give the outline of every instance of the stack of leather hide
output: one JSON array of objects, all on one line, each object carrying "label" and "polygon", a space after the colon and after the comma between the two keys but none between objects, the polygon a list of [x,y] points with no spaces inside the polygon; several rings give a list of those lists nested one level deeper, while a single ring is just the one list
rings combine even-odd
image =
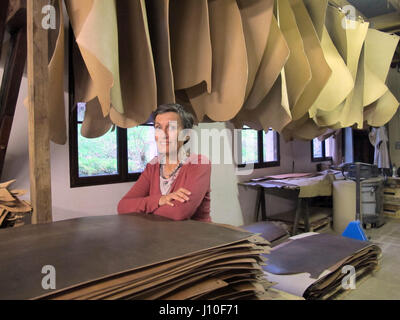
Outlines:
[{"label": "stack of leather hide", "polygon": [[[329,230],[332,219],[332,208],[314,207],[309,207],[309,231],[320,232],[323,230]],[[286,224],[288,229],[291,230],[293,226],[295,213],[292,211],[288,211],[290,212],[285,212],[273,215],[269,218],[272,220],[281,221]],[[306,231],[306,226],[303,214],[302,214],[299,220],[298,224],[298,228],[301,230]]]},{"label": "stack of leather hide", "polygon": [[308,299],[331,299],[351,288],[356,288],[360,281],[367,276],[372,274],[378,267],[382,249],[372,243],[329,234],[306,233],[292,238],[286,242],[272,249],[268,257],[268,265],[263,268],[269,280],[277,283],[274,288]]},{"label": "stack of leather hide", "polygon": [[[133,215],[92,217],[61,221],[49,224],[31,225],[16,229],[5,230],[0,233],[0,262],[2,269],[0,276],[0,299],[179,299],[272,299],[277,297],[276,291],[269,296],[268,289],[271,285],[266,279],[262,269],[265,259],[262,255],[269,252],[269,243],[264,239],[251,233],[210,223],[204,223],[190,220],[176,222],[157,216],[131,214]],[[53,268],[55,273],[54,287],[51,287],[51,273],[45,274]]]},{"label": "stack of leather hide", "polygon": [[289,238],[289,232],[284,228],[273,222],[262,221],[251,224],[243,226],[241,228],[250,232],[258,234],[265,239],[270,242],[272,248],[285,241]]},{"label": "stack of leather hide", "polygon": [[31,205],[27,202],[18,198],[23,195],[26,194],[26,190],[16,190],[18,189],[10,190],[9,186],[17,180],[12,180],[0,184],[0,228],[15,227],[20,226],[24,224],[24,218],[26,214],[31,213],[32,209]]}]

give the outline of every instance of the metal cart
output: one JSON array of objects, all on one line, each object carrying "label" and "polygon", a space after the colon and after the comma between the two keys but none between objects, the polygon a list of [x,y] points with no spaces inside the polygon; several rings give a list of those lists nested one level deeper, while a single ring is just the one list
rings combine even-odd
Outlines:
[{"label": "metal cart", "polygon": [[385,177],[381,176],[378,168],[374,165],[358,162],[353,163],[348,163],[341,166],[342,173],[345,178],[356,182],[356,219],[360,221],[365,229],[369,225],[373,228],[378,228],[385,224],[385,218],[383,214],[383,193]]}]

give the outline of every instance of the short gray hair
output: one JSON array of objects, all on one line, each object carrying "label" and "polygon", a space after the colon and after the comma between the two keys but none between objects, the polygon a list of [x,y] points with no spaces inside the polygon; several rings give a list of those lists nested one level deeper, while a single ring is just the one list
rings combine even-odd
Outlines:
[{"label": "short gray hair", "polygon": [[169,112],[174,112],[178,114],[179,115],[184,129],[189,129],[193,128],[194,122],[194,117],[190,112],[186,111],[182,105],[178,104],[163,104],[159,106],[158,106],[157,110],[153,113],[153,117],[154,121],[158,115],[163,114]]}]

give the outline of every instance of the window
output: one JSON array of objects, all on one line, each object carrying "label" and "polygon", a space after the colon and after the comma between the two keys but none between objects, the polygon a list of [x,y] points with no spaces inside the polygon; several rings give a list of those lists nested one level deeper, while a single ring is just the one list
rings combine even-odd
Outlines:
[{"label": "window", "polygon": [[243,167],[247,164],[254,164],[254,168],[262,168],[276,166],[280,166],[279,151],[279,134],[275,131],[271,129],[267,132],[260,130],[261,131],[254,130],[246,126],[245,125],[241,131],[238,151],[239,167]]},{"label": "window", "polygon": [[145,124],[134,128],[129,129],[113,128],[107,133],[101,137],[93,139],[87,139],[80,134],[85,111],[85,103],[78,103],[76,108],[72,115],[72,120],[70,126],[70,159],[71,187],[87,186],[92,185],[112,183],[117,183],[137,180],[140,174],[144,169],[146,165],[157,153],[156,144],[154,138],[154,128],[152,123]]},{"label": "window", "polygon": [[334,142],[335,142],[333,137],[328,138],[328,139],[321,141],[317,138],[313,139],[311,142],[311,146],[312,160],[313,162],[326,161],[332,160],[334,147]]}]

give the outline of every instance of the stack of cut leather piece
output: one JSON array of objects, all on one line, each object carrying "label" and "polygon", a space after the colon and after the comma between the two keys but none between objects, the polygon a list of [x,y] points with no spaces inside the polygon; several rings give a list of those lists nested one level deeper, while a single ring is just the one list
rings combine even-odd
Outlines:
[{"label": "stack of cut leather piece", "polygon": [[379,247],[367,241],[360,241],[340,236],[324,234],[309,233],[294,237],[271,250],[268,256],[268,265],[264,269],[269,280],[277,283],[274,288],[308,299],[334,299],[347,288],[341,283],[351,286],[351,272],[354,271],[356,288],[360,280],[371,274],[378,268],[381,252]]},{"label": "stack of cut leather piece", "polygon": [[26,193],[26,190],[10,190],[9,186],[17,180],[12,180],[0,184],[0,228],[15,227],[20,226],[24,224],[24,218],[26,214],[31,213],[32,209],[31,205],[27,202],[18,198]]},{"label": "stack of cut leather piece", "polygon": [[[0,233],[0,262],[2,269],[0,276],[0,299],[240,299],[267,299],[269,283],[265,277],[262,268],[266,260],[262,255],[269,252],[269,241],[251,233],[210,223],[205,223],[188,220],[177,222],[151,215],[133,215],[92,217],[61,221],[49,224],[31,225],[22,228],[5,230]],[[45,275],[41,273],[42,267],[51,265],[56,273],[56,289],[46,289],[42,287]]]},{"label": "stack of cut leather piece", "polygon": [[[332,208],[313,207],[309,207],[309,221],[310,231],[319,232],[326,229],[329,229],[332,218]],[[295,213],[294,211],[288,211],[290,212],[285,212],[274,215],[270,217],[271,220],[284,222],[291,231],[293,226]],[[304,218],[305,217],[301,216],[298,223],[298,228],[305,231],[305,223]]]},{"label": "stack of cut leather piece", "polygon": [[258,222],[248,225],[242,226],[241,228],[248,231],[253,233],[258,234],[265,239],[271,244],[271,247],[274,247],[283,242],[287,240],[290,236],[288,231],[277,224],[273,222],[262,221]]}]

